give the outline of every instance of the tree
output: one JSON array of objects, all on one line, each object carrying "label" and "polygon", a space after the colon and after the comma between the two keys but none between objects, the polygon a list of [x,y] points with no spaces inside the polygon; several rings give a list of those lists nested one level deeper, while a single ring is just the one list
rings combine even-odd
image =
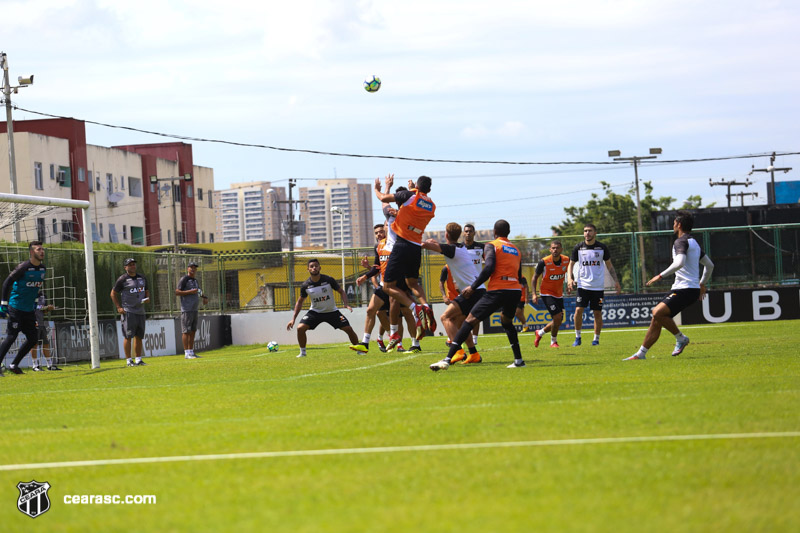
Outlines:
[{"label": "tree", "polygon": [[[615,193],[607,182],[600,181],[606,196],[602,198],[595,192],[585,206],[575,206],[563,208],[568,217],[560,225],[551,227],[555,235],[582,235],[584,224],[591,223],[597,227],[599,233],[617,233],[638,231],[638,227],[635,198],[635,189],[629,189],[626,194]],[[651,182],[647,181],[644,184],[644,195],[641,199],[642,222],[644,231],[648,231],[651,226],[651,213],[655,211],[668,210],[675,199],[667,196],[656,198],[652,195],[653,189]]]}]

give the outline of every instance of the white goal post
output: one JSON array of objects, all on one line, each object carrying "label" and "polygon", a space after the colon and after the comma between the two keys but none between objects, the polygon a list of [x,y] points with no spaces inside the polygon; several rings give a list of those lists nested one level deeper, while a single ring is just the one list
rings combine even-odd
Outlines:
[{"label": "white goal post", "polygon": [[[91,364],[93,369],[99,368],[100,360],[97,307],[93,247],[90,210],[91,206],[89,201],[21,195],[15,194],[0,193],[0,203],[31,205],[80,209],[82,213],[82,219],[87,286],[87,296],[86,300],[90,333],[90,342]],[[18,223],[19,217],[14,223]]]}]

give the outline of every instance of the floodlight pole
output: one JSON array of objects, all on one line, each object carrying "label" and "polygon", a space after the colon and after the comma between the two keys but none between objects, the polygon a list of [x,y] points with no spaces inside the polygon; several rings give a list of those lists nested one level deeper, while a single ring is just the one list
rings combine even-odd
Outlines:
[{"label": "floodlight pole", "polygon": [[[293,310],[295,303],[294,284],[295,280],[294,263],[294,238],[295,234],[294,227],[294,212],[295,204],[306,203],[301,200],[294,201],[292,191],[296,184],[296,179],[288,179],[288,200],[281,200],[273,199],[273,203],[277,205],[278,209],[278,215],[280,220],[280,204],[288,204],[287,221],[287,236],[289,251],[288,263],[289,299],[290,306]],[[273,193],[277,196],[277,192],[273,190]]]},{"label": "floodlight pole", "polygon": [[647,280],[646,260],[643,237],[643,225],[641,212],[640,193],[638,170],[638,165],[641,160],[656,159],[662,152],[661,148],[651,148],[649,156],[642,156],[620,157],[620,150],[615,150],[609,151],[609,157],[614,157],[613,161],[629,161],[633,163],[635,174],[636,208],[637,212],[638,238],[641,262],[642,280],[644,284]]},{"label": "floodlight pole", "polygon": [[[33,75],[25,79],[19,78],[20,85],[12,87],[10,83],[9,74],[8,58],[6,52],[0,52],[0,61],[3,71],[3,93],[6,110],[9,162],[10,186],[10,194],[17,194],[17,187],[15,153],[12,112],[11,95],[12,91],[16,94],[20,87],[25,87],[33,83]],[[14,243],[20,242],[20,227],[19,222],[14,222]]]}]

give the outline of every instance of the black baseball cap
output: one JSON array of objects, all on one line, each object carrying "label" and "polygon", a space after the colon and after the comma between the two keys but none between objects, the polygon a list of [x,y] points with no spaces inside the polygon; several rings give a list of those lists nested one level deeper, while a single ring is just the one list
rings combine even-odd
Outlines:
[{"label": "black baseball cap", "polygon": [[188,267],[199,267],[198,263],[194,261],[191,261],[188,265]]},{"label": "black baseball cap", "polygon": [[136,260],[133,258],[129,258],[124,261],[124,266],[127,266],[132,263],[136,263]]}]

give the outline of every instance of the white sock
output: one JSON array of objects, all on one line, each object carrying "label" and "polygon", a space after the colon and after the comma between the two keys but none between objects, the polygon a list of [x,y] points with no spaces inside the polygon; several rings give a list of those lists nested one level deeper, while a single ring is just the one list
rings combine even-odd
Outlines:
[{"label": "white sock", "polygon": [[300,352],[302,355],[306,355],[306,348],[300,348]]},{"label": "white sock", "polygon": [[473,343],[477,345],[478,341],[478,335],[472,335],[472,337]]},{"label": "white sock", "polygon": [[390,335],[394,336],[399,330],[399,325],[395,325],[393,324],[391,325],[390,326]]},{"label": "white sock", "polygon": [[581,337],[581,331],[576,331],[576,338],[580,339]]},{"label": "white sock", "polygon": [[190,355],[194,355],[194,350],[192,349],[193,350],[189,350]]},{"label": "white sock", "polygon": [[364,333],[362,340],[362,341],[364,344],[368,344],[370,340],[371,336],[372,335],[368,333]]},{"label": "white sock", "polygon": [[141,362],[141,357],[138,357],[138,355],[135,359],[136,364],[137,363]]},{"label": "white sock", "polygon": [[412,315],[416,315],[416,311],[415,313],[416,308],[416,304],[413,302],[412,302],[409,308],[412,314]]},{"label": "white sock", "polygon": [[190,354],[190,350],[186,349],[188,350],[184,350],[185,356],[188,356]]},{"label": "white sock", "polygon": [[420,347],[419,340],[415,338],[413,339],[412,340],[412,347]]},{"label": "white sock", "polygon": [[643,347],[645,346],[640,346],[638,353],[642,355],[646,355],[647,351],[648,353],[648,348]]},{"label": "white sock", "polygon": [[684,339],[686,337],[679,331],[678,333],[674,335],[677,341],[680,341]]},{"label": "white sock", "polygon": [[551,343],[555,343],[557,340],[557,335],[551,333]]},{"label": "white sock", "polygon": [[600,336],[599,334],[595,334],[594,336],[594,340],[597,341],[599,340]]}]

